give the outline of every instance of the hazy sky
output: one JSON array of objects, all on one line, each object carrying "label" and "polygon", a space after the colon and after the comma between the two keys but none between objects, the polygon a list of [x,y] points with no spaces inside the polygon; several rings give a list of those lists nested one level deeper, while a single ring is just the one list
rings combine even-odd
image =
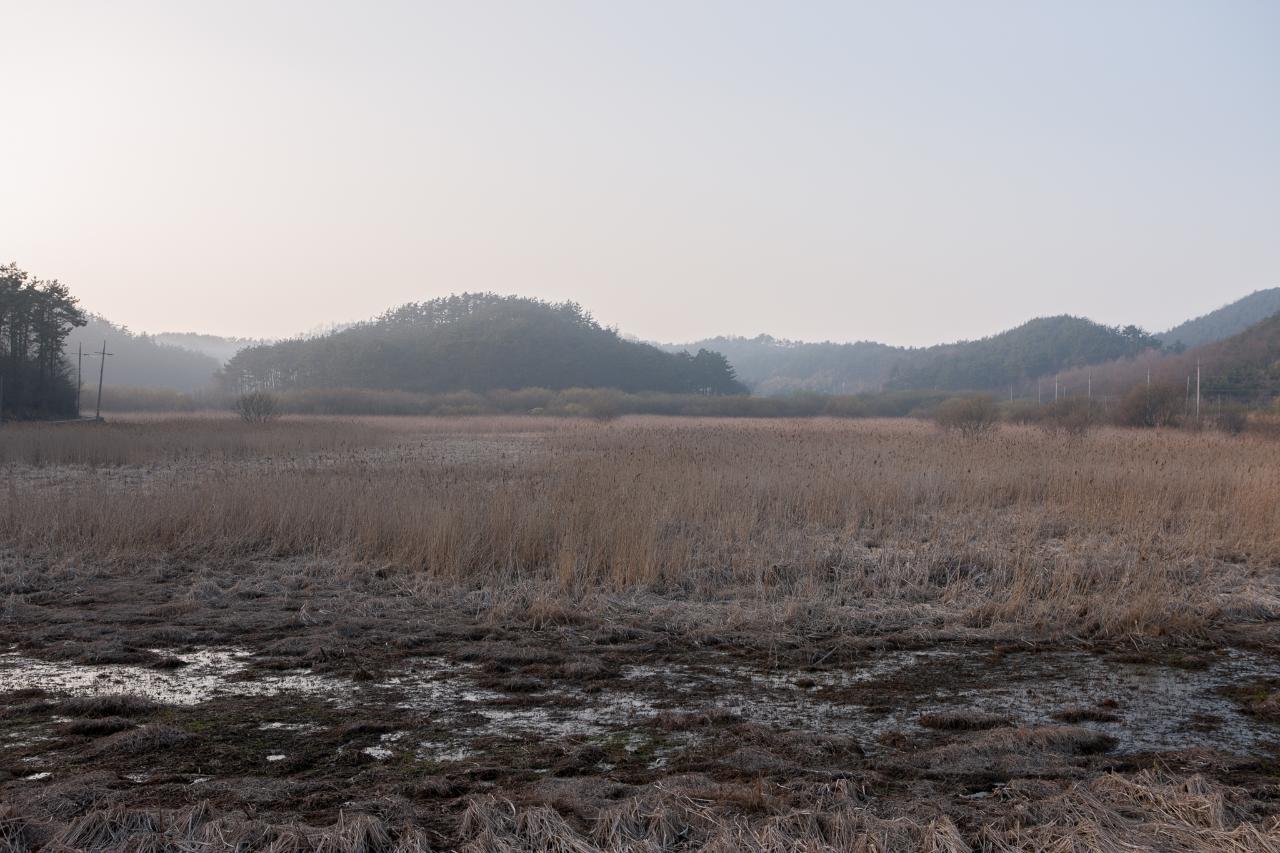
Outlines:
[{"label": "hazy sky", "polygon": [[506,2],[64,2],[0,0],[0,259],[70,284],[87,307],[138,329],[278,336],[465,289],[578,299],[602,321],[645,338],[679,341],[723,332],[919,344],[987,334],[1036,315],[1067,312],[1159,329],[1261,287],[1280,286],[1280,3],[1275,0],[934,2]]}]

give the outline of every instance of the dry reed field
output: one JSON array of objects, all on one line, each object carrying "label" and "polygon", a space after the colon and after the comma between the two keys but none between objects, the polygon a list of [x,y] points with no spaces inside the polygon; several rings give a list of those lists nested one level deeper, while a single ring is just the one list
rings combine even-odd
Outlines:
[{"label": "dry reed field", "polygon": [[0,428],[0,643],[0,845],[0,849],[634,851],[1280,850],[1280,631],[1280,444],[1253,435],[1105,429],[1073,437],[1012,425],[972,439],[909,420],[733,420],[632,417],[603,423],[538,417],[287,419],[255,426],[216,416],[133,416],[105,424]]},{"label": "dry reed field", "polygon": [[[85,430],[28,429],[6,437],[3,452],[14,472],[0,519],[0,534],[13,549],[58,560],[329,558],[437,582],[516,593],[535,588],[562,602],[643,590],[678,600],[786,607],[796,620],[858,626],[879,619],[903,628],[939,615],[950,628],[1003,630],[1018,635],[1122,636],[1202,633],[1275,612],[1280,541],[1280,456],[1271,442],[1169,432],[1110,431],[1075,442],[1016,427],[977,441],[943,434],[911,421],[695,421],[640,419],[604,425],[535,419],[292,421],[251,428],[227,419],[148,420]],[[67,465],[55,488],[21,488],[23,467]],[[103,476],[131,466],[148,467],[134,479]]]}]

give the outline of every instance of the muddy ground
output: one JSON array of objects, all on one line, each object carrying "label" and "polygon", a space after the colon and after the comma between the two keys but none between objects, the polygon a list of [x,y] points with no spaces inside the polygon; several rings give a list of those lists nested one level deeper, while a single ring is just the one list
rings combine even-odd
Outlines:
[{"label": "muddy ground", "polygon": [[395,574],[350,572],[301,561],[210,568],[168,563],[106,567],[22,565],[12,556],[4,563],[8,594],[0,621],[0,801],[2,849],[169,849],[264,848],[545,850],[828,849],[901,849],[1048,849],[1060,836],[1086,839],[1080,849],[1108,849],[1099,839],[1130,840],[1139,849],[1280,849],[1280,661],[1271,630],[1173,643],[1034,644],[998,637],[736,631],[719,623],[702,631],[679,603],[644,597],[494,619],[494,602],[483,593],[426,592]]}]

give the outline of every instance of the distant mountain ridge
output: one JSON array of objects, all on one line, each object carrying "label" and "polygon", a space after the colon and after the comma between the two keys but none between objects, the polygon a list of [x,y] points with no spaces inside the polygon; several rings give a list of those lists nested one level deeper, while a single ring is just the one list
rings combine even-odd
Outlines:
[{"label": "distant mountain ridge", "polygon": [[907,348],[866,341],[846,344],[792,342],[763,335],[753,338],[713,338],[685,345],[667,345],[668,349],[707,347],[726,354],[741,380],[758,393],[773,394],[798,392],[857,393],[884,390],[986,390],[1023,385],[1058,371],[1135,354],[1158,344],[1138,326],[1110,327],[1082,318],[1065,315],[1034,319],[1014,328],[985,338],[920,348]]},{"label": "distant mountain ridge", "polygon": [[1268,318],[1280,313],[1280,287],[1257,291],[1199,317],[1184,322],[1155,336],[1167,346],[1192,348],[1231,337]]},{"label": "distant mountain ridge", "polygon": [[1251,376],[1269,377],[1268,337],[1244,334],[1280,314],[1280,287],[1260,291],[1154,336],[1135,326],[1112,327],[1070,315],[1037,318],[987,338],[914,348],[867,341],[848,343],[794,341],[763,335],[752,337],[721,336],[683,345],[650,345],[602,328],[576,303],[555,304],[518,297],[470,294],[402,306],[365,323],[347,324],[278,342],[192,333],[135,334],[98,316],[70,337],[68,355],[79,341],[92,351],[106,338],[112,351],[121,350],[108,365],[108,383],[189,390],[207,387],[226,363],[228,382],[247,385],[338,386],[449,390],[460,388],[613,384],[626,390],[720,389],[743,386],[758,394],[820,393],[850,394],[890,390],[980,391],[1033,393],[1038,380],[1098,366],[1098,377],[1127,375],[1136,362],[1177,372],[1163,355],[1193,350],[1212,352],[1218,361],[1242,362],[1237,350],[1202,350],[1212,344],[1241,338]]},{"label": "distant mountain ridge", "polygon": [[162,332],[149,336],[158,343],[182,348],[191,351],[204,354],[222,363],[230,360],[237,352],[248,347],[271,343],[271,340],[240,337],[231,337],[208,334],[187,332]]},{"label": "distant mountain ridge", "polygon": [[1233,337],[1280,313],[1280,287],[1258,292],[1155,336],[1136,326],[1110,327],[1084,318],[1067,315],[1038,318],[986,338],[918,348],[899,347],[870,341],[852,343],[798,342],[761,335],[752,338],[724,336],[689,343],[662,345],[670,351],[707,346],[725,354],[741,379],[756,393],[768,395],[802,392],[855,393],[889,390],[980,390],[1025,393],[1037,380],[1090,365],[1105,365],[1147,353],[1194,348]]}]

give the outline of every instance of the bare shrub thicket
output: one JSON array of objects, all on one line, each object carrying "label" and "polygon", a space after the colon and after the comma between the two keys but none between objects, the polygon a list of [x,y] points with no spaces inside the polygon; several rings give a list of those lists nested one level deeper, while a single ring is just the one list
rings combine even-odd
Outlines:
[{"label": "bare shrub thicket", "polygon": [[1238,435],[1246,431],[1249,424],[1248,409],[1240,404],[1226,404],[1220,406],[1214,417],[1214,424],[1217,429],[1232,435]]},{"label": "bare shrub thicket", "polygon": [[981,435],[994,430],[1000,420],[1000,411],[994,400],[984,394],[946,399],[934,411],[934,421],[945,430],[957,432],[968,437]]},{"label": "bare shrub thicket", "polygon": [[1042,407],[1036,422],[1041,428],[1051,433],[1059,433],[1070,436],[1082,436],[1095,426],[1100,416],[1099,411],[1092,401],[1084,397],[1074,397],[1054,401]]},{"label": "bare shrub thicket", "polygon": [[279,413],[278,403],[273,394],[263,391],[253,391],[242,395],[236,399],[234,408],[239,417],[247,423],[256,424],[266,423],[275,419]]},{"label": "bare shrub thicket", "polygon": [[1185,413],[1187,401],[1185,388],[1176,384],[1155,383],[1138,385],[1129,390],[1116,404],[1114,418],[1117,425],[1133,427],[1173,427],[1180,423]]},{"label": "bare shrub thicket", "polygon": [[[1083,445],[1033,430],[1004,430],[979,443],[904,421],[636,419],[608,425],[531,418],[401,419],[387,429],[317,420],[316,430],[350,431],[351,443],[393,444],[337,454],[323,448],[335,435],[312,436],[317,451],[308,457],[261,438],[280,457],[230,466],[223,461],[225,422],[205,421],[211,434],[199,489],[192,488],[192,461],[151,474],[145,489],[88,472],[64,471],[53,489],[17,475],[0,495],[0,543],[19,552],[110,559],[180,555],[207,560],[314,555],[420,572],[435,582],[500,589],[532,582],[553,584],[568,601],[596,590],[660,590],[678,597],[768,601],[815,615],[851,607],[844,619],[947,618],[971,627],[1016,623],[1025,629],[1107,633],[1198,631],[1228,613],[1280,611],[1265,568],[1280,558],[1280,458],[1269,444],[1204,433],[1099,430]],[[155,436],[140,428],[106,457],[131,458],[125,442],[149,447]]]}]

